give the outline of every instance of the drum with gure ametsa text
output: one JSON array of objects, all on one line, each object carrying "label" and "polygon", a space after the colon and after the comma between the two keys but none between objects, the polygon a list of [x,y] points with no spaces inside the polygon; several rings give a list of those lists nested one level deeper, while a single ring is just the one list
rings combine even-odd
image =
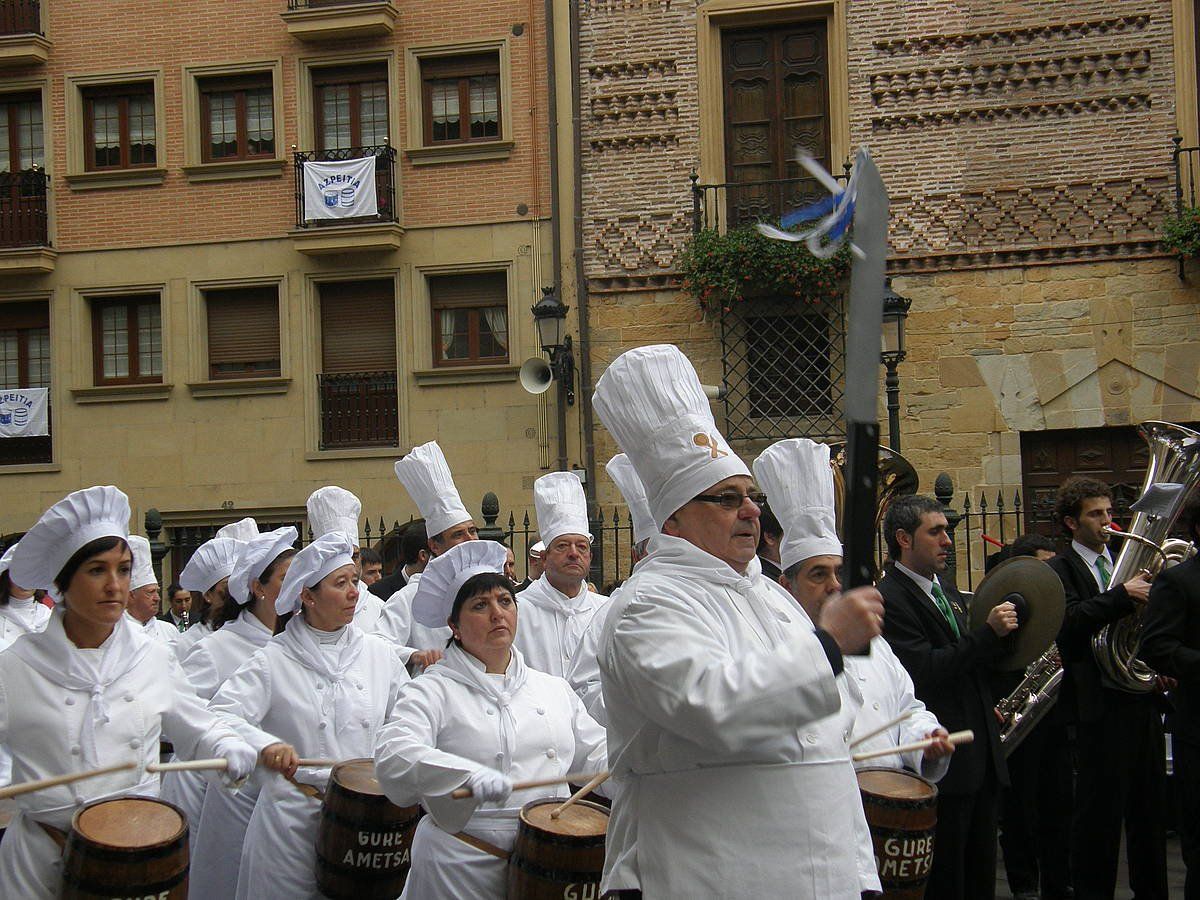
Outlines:
[{"label": "drum with gure ametsa text", "polygon": [[551,818],[551,812],[564,801],[552,798],[529,802],[521,810],[518,831],[508,866],[507,897],[525,900],[599,900],[605,853],[605,840],[609,814],[602,805],[589,801],[578,801],[563,811],[558,819]]},{"label": "drum with gure ametsa text", "polygon": [[922,900],[932,865],[935,828],[937,820],[937,789],[931,782],[910,772],[887,768],[863,768],[857,774],[866,819],[870,829],[877,868],[885,898],[897,900]]},{"label": "drum with gure ametsa text", "polygon": [[146,797],[121,797],[88,803],[76,811],[64,850],[62,898],[66,900],[111,900],[117,898],[136,900],[186,900],[189,863],[188,826],[183,812],[168,802]]}]

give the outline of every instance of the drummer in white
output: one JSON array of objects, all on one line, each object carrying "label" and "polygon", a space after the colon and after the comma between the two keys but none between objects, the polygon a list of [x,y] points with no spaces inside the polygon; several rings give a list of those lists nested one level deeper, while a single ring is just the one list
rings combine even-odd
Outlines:
[{"label": "drummer in white", "polygon": [[[414,619],[427,625],[448,621],[455,637],[443,660],[404,688],[393,719],[382,731],[376,753],[376,774],[389,799],[400,806],[421,803],[430,813],[418,826],[412,850],[412,864],[403,896],[412,900],[502,900],[506,895],[504,855],[513,847],[521,805],[553,791],[513,791],[513,782],[560,777],[570,772],[603,770],[606,763],[604,734],[563,679],[528,668],[512,641],[519,621],[510,579],[503,575],[506,548],[492,541],[467,541],[429,562],[421,579],[413,607]],[[464,785],[473,791],[472,799],[454,800],[448,795]]]},{"label": "drummer in white", "polygon": [[361,579],[362,574],[361,553],[359,542],[359,519],[361,512],[361,501],[352,493],[338,486],[326,486],[314,491],[309,497],[306,504],[309,523],[313,539],[335,533],[343,534],[355,548],[352,558],[356,569],[358,600],[353,623],[364,632],[374,631],[385,602],[371,593]]},{"label": "drummer in white", "polygon": [[[780,549],[782,573],[778,579],[813,622],[819,620],[822,607],[842,591],[838,573],[842,563],[842,547],[836,532],[833,477],[828,446],[805,439],[788,439],[770,446],[753,464],[754,473],[784,531]],[[907,712],[910,716],[902,722],[856,746],[856,753],[893,747],[937,736],[944,740],[924,750],[866,760],[859,766],[907,768],[935,782],[946,773],[953,748],[937,719],[915,695],[912,680],[881,635],[870,642],[870,654],[845,656],[845,678],[855,680],[862,695],[862,705],[854,723],[851,740],[871,732]]]},{"label": "drummer in white", "polygon": [[[51,608],[35,600],[35,592],[21,587],[12,582],[8,569],[16,545],[14,544],[0,558],[0,650],[4,650],[24,634],[38,633],[44,630],[51,615]],[[0,787],[8,785],[11,779],[11,757],[4,746],[0,744]]]}]

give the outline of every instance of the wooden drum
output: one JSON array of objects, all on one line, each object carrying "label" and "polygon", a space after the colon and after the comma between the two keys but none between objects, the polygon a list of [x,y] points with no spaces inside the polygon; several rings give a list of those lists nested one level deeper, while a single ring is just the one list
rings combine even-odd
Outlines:
[{"label": "wooden drum", "polygon": [[863,768],[857,774],[866,819],[870,829],[878,871],[885,897],[900,900],[922,900],[932,864],[936,821],[937,789],[931,782],[908,771],[886,768]]},{"label": "wooden drum", "polygon": [[410,866],[410,851],[417,823],[421,813],[420,806],[399,807],[391,803],[384,794],[375,775],[373,759],[357,759],[340,762],[332,769],[323,804],[316,846],[316,875],[318,887],[325,896],[339,900],[392,900],[402,892]]},{"label": "wooden drum", "polygon": [[605,840],[609,814],[602,805],[589,801],[579,801],[566,809],[558,819],[552,819],[549,813],[562,803],[563,799],[543,799],[526,804],[521,811],[518,831],[508,866],[507,897],[529,900],[598,900],[605,855]]},{"label": "wooden drum", "polygon": [[142,797],[122,797],[88,803],[76,811],[64,851],[62,898],[69,900],[89,900],[93,898],[154,898],[158,900],[184,900],[187,895],[189,859],[187,821],[181,810],[161,800]]}]

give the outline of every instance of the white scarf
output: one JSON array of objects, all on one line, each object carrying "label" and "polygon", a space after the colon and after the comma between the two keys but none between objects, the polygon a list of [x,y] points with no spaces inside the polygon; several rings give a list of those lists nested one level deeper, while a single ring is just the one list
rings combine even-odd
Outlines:
[{"label": "white scarf", "polygon": [[573,597],[569,597],[550,584],[549,580],[544,575],[520,594],[519,600],[528,602],[537,607],[554,612],[569,620],[580,613],[584,612],[589,590],[586,582],[581,582],[580,591]]},{"label": "white scarf", "polygon": [[80,740],[84,768],[91,768],[99,765],[95,734],[97,726],[108,723],[110,719],[105,693],[109,686],[139,665],[154,644],[152,640],[138,632],[123,615],[114,626],[112,634],[101,644],[98,664],[91,654],[81,652],[67,636],[63,626],[63,608],[57,607],[45,631],[23,638],[12,645],[10,651],[50,682],[68,690],[89,693],[89,703],[85,710]]},{"label": "white scarf", "polygon": [[521,690],[527,679],[528,671],[522,656],[514,645],[511,649],[511,658],[502,681],[486,674],[485,666],[455,643],[447,648],[443,659],[436,668],[442,675],[495,702],[500,707],[500,742],[506,764],[512,760],[515,747],[517,726],[515,716],[511,709],[512,698]]},{"label": "white scarf", "polygon": [[0,606],[0,617],[12,622],[17,628],[26,633],[36,633],[43,630],[49,618],[50,610],[43,604],[33,598],[19,599],[10,597],[8,603]]},{"label": "white scarf", "polygon": [[317,631],[306,622],[300,613],[289,620],[283,633],[275,637],[282,649],[297,662],[328,681],[333,686],[331,690],[321,692],[320,700],[322,717],[328,716],[332,710],[335,728],[346,727],[350,722],[367,718],[365,693],[356,689],[346,674],[357,660],[365,645],[365,634],[352,624],[345,626],[345,632],[337,656],[323,652]]},{"label": "white scarf", "polygon": [[226,630],[241,637],[256,648],[264,647],[272,637],[272,631],[254,615],[247,606],[238,617],[222,626],[222,630]]}]

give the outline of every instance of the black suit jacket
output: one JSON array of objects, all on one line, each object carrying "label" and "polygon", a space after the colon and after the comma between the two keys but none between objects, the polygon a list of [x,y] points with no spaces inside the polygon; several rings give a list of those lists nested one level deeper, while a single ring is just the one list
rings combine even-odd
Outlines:
[{"label": "black suit jacket", "polygon": [[1073,548],[1069,548],[1048,562],[1063,583],[1065,594],[1065,615],[1057,640],[1064,667],[1063,693],[1061,699],[1066,705],[1067,718],[1085,723],[1101,721],[1110,702],[1110,693],[1118,689],[1105,685],[1091,649],[1092,636],[1103,627],[1134,611],[1134,603],[1122,585],[1113,585],[1101,592],[1089,566]]},{"label": "black suit jacket", "polygon": [[986,625],[972,631],[967,624],[963,597],[951,584],[942,584],[957,619],[961,634],[957,639],[946,619],[928,596],[911,578],[890,566],[877,586],[885,601],[883,635],[912,678],[916,694],[950,732],[971,728],[975,734],[974,743],[957,746],[947,773],[938,784],[939,792],[951,794],[972,794],[985,783],[990,763],[1001,785],[1009,784],[989,680],[989,664],[1004,647],[999,637]]},{"label": "black suit jacket", "polygon": [[400,590],[408,583],[408,579],[404,573],[404,565],[402,564],[392,573],[369,586],[368,590],[373,594],[386,602],[395,593]]},{"label": "black suit jacket", "polygon": [[1165,570],[1155,577],[1142,623],[1141,645],[1139,656],[1155,670],[1179,680],[1178,687],[1171,692],[1175,703],[1174,730],[1176,738],[1200,745],[1200,556]]}]

